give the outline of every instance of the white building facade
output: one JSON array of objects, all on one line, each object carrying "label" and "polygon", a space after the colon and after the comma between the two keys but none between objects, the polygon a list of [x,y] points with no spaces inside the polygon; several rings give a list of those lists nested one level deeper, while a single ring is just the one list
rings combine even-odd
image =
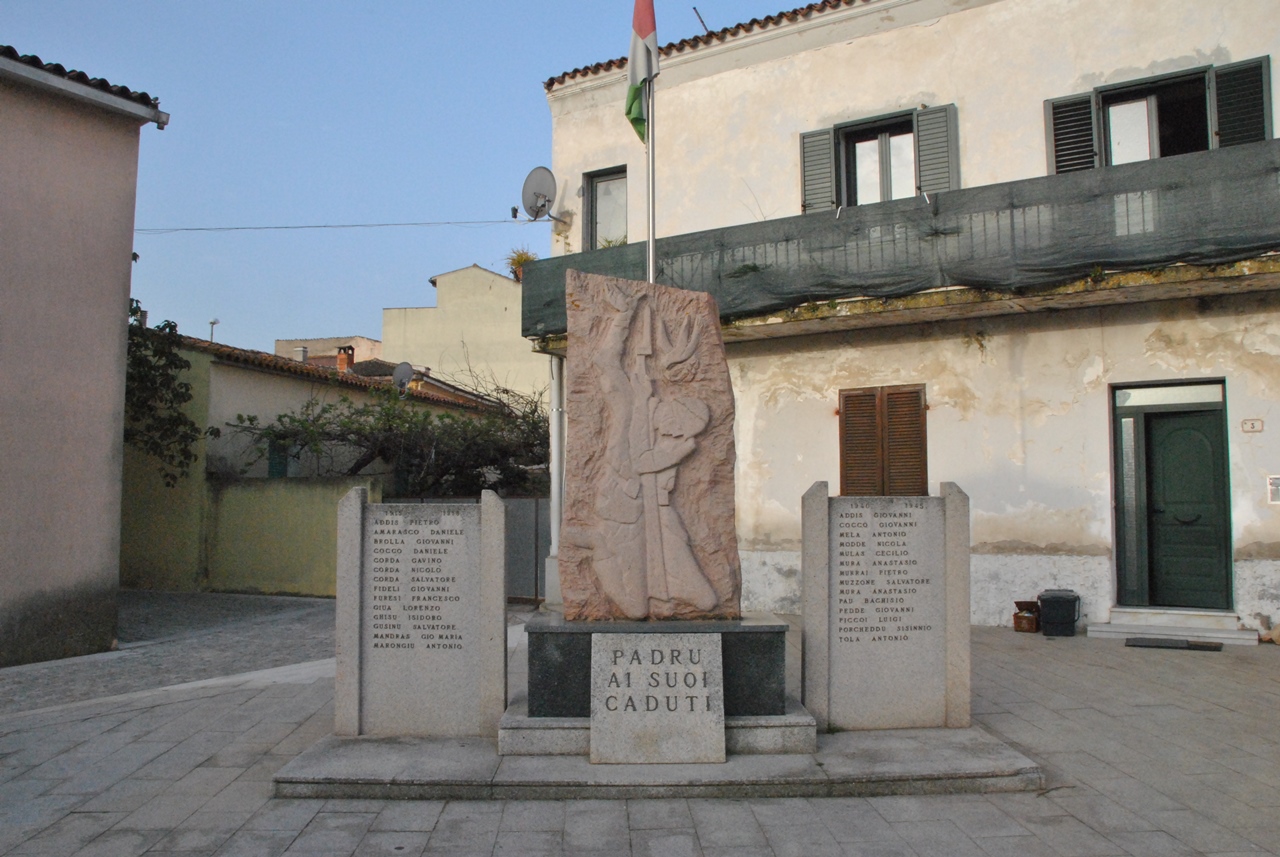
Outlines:
[{"label": "white building facade", "polygon": [[[1280,311],[1279,148],[1273,138],[1272,58],[1280,49],[1270,0],[1221,3],[1077,0],[832,0],[665,47],[656,90],[658,281],[707,290],[718,296],[737,400],[737,508],[745,608],[799,613],[800,497],[817,480],[849,493],[936,493],[938,482],[956,482],[972,503],[972,617],[975,624],[1011,624],[1012,604],[1052,587],[1081,594],[1084,621],[1097,629],[1145,621],[1256,631],[1280,620]],[[626,87],[625,61],[615,59],[547,81],[558,182],[555,257],[526,268],[523,331],[550,353],[565,353],[561,308],[565,267],[643,279],[645,151],[621,113]],[[621,209],[631,245],[617,248]]]}]

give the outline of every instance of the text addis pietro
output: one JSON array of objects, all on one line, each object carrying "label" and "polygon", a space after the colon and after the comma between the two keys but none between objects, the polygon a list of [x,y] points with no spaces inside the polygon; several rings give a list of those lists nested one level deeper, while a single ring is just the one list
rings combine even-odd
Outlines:
[{"label": "text addis pietro", "polygon": [[410,650],[419,649],[461,649],[463,645],[463,625],[451,614],[448,605],[461,602],[461,595],[455,592],[459,576],[446,567],[460,540],[467,534],[455,520],[451,527],[442,513],[416,517],[381,513],[373,517],[370,530],[369,595],[368,602],[372,609],[366,640],[373,649]]},{"label": "text addis pietro", "polygon": [[446,688],[466,687],[477,666],[481,604],[479,564],[479,507],[475,505],[385,505],[366,506],[361,634],[362,670],[367,687],[380,687],[380,692],[365,697],[361,722],[366,734],[464,734],[468,728],[461,698],[452,706],[424,705],[424,701]]}]

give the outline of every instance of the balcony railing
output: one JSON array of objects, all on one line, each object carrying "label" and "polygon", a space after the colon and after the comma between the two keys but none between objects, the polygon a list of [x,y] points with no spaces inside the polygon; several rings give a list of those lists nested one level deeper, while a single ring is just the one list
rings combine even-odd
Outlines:
[{"label": "balcony railing", "polygon": [[[1280,141],[1272,141],[1134,164],[1000,184],[669,237],[658,240],[659,282],[714,294],[724,320],[771,312],[812,302],[861,296],[893,297],[942,286],[964,286],[1009,291],[1068,282],[1102,271],[1146,269],[1181,262],[1207,264],[1231,262],[1280,248]],[[524,266],[523,335],[538,338],[565,332],[564,276],[569,269],[634,279],[644,279],[644,244],[636,244],[536,261]]]}]

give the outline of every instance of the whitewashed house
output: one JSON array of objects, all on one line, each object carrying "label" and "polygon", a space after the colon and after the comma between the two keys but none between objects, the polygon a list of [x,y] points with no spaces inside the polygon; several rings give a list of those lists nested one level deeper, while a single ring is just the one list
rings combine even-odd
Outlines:
[{"label": "whitewashed house", "polygon": [[[829,0],[665,46],[656,88],[658,281],[712,292],[719,302],[737,401],[737,512],[746,608],[799,612],[800,496],[818,479],[850,495],[936,493],[939,481],[956,482],[972,503],[972,619],[978,624],[1010,624],[1013,602],[1052,587],[1077,590],[1092,634],[1149,621],[1245,638],[1280,620],[1280,201],[1280,144],[1273,139],[1272,57],[1280,51],[1275,0]],[[564,271],[570,268],[644,279],[645,149],[623,117],[627,63],[620,58],[568,72],[545,82],[553,123],[553,171],[559,180],[555,257],[526,267],[522,331],[550,353],[565,354]]]}]

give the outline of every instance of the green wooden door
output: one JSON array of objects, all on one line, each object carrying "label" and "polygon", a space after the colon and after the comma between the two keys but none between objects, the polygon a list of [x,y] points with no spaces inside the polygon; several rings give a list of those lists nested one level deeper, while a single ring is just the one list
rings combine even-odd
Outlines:
[{"label": "green wooden door", "polygon": [[1147,512],[1150,605],[1227,610],[1231,605],[1225,445],[1222,416],[1220,411],[1149,412],[1145,415],[1147,440]]}]

